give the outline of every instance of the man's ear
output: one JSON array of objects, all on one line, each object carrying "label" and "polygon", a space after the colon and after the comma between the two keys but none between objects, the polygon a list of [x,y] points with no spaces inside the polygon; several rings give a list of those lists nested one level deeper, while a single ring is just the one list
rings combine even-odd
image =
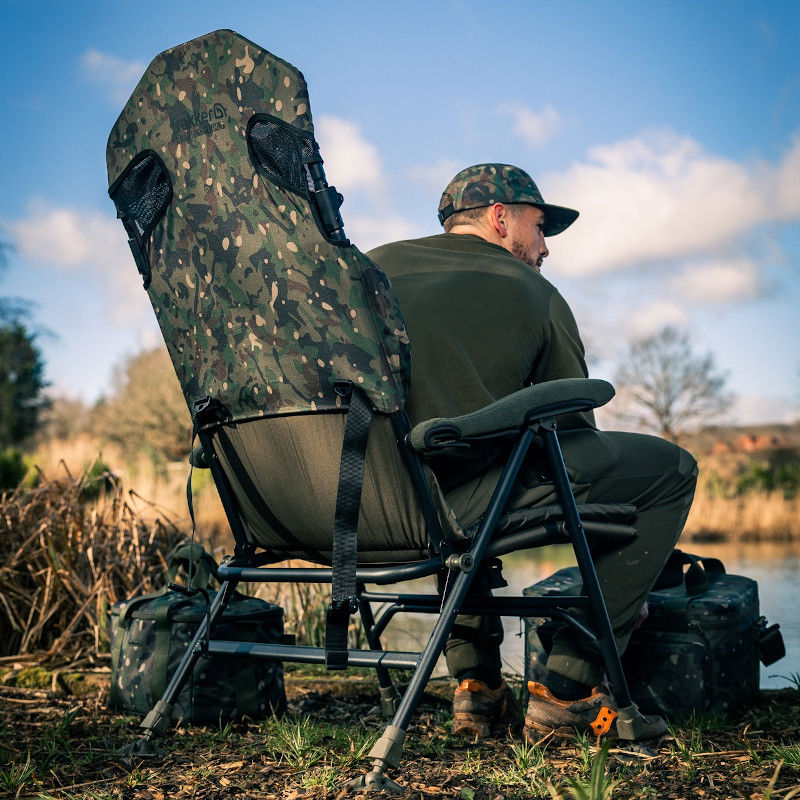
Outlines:
[{"label": "man's ear", "polygon": [[501,203],[496,203],[487,208],[487,216],[490,227],[502,238],[506,238],[508,234],[508,211],[505,205]]}]

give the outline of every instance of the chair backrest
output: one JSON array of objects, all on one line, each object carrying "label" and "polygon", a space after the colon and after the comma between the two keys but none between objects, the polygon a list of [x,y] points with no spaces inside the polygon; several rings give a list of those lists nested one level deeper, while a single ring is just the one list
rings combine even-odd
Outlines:
[{"label": "chair backrest", "polygon": [[[129,236],[132,250],[191,412],[196,401],[209,397],[224,423],[213,430],[214,445],[239,503],[247,536],[281,555],[310,555],[325,559],[329,552],[344,419],[341,381],[360,387],[377,413],[368,454],[359,536],[361,560],[393,560],[426,550],[427,535],[388,415],[403,409],[410,380],[411,353],[399,304],[383,272],[347,240],[337,241],[323,225],[313,179],[321,172],[305,81],[299,70],[232,31],[220,30],[166,51],[152,61],[110,133],[107,152],[110,193]],[[395,481],[389,501],[387,480]]]}]

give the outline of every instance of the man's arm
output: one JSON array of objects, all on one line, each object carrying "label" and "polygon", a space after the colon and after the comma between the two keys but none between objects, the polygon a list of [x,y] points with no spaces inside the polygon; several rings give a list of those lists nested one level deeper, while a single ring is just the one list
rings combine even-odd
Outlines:
[{"label": "man's arm", "polygon": [[[560,293],[554,291],[550,298],[548,314],[547,339],[529,377],[528,383],[532,384],[567,378],[588,378],[588,371],[585,360],[585,353],[576,322],[569,306]],[[595,427],[593,411],[577,414],[566,415],[559,420],[559,427],[563,429],[582,427]]]}]

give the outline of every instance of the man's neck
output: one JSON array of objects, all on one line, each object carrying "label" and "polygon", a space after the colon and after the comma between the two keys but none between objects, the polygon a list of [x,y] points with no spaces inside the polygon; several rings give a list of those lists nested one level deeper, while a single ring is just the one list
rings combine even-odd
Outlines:
[{"label": "man's neck", "polygon": [[486,228],[486,226],[478,226],[467,223],[453,225],[447,233],[454,234],[468,234],[477,236],[489,242],[504,247],[503,239],[493,231]]}]

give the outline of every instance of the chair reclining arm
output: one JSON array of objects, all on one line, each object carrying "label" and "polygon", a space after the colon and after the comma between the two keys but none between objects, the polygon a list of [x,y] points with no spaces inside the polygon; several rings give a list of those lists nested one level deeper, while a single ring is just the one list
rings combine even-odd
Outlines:
[{"label": "chair reclining arm", "polygon": [[531,385],[500,399],[474,412],[454,418],[434,418],[418,424],[408,434],[407,441],[414,450],[421,453],[436,451],[472,439],[495,437],[521,430],[536,421],[568,413],[592,410],[607,403],[615,394],[613,387],[605,380],[582,378],[568,378]]}]

